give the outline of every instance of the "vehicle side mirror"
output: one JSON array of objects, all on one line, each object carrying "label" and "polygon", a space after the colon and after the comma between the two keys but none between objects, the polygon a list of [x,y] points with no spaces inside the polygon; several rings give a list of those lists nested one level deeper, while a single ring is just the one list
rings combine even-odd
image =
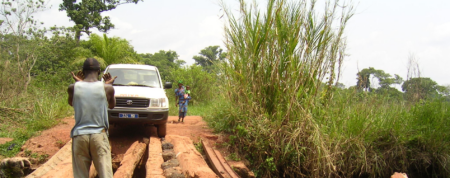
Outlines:
[{"label": "vehicle side mirror", "polygon": [[171,89],[172,87],[172,83],[170,82],[165,82],[164,87],[164,89]]}]

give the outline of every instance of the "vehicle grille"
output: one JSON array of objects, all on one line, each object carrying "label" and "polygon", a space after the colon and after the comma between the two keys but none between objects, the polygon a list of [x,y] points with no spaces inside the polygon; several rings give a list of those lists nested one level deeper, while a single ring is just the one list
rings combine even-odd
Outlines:
[{"label": "vehicle grille", "polygon": [[[149,99],[145,99],[127,98],[116,98],[116,106],[121,107],[148,107],[149,105]],[[131,105],[128,104],[128,101],[131,101]]]},{"label": "vehicle grille", "polygon": [[152,117],[152,119],[161,119],[165,116],[162,114],[153,114]]}]

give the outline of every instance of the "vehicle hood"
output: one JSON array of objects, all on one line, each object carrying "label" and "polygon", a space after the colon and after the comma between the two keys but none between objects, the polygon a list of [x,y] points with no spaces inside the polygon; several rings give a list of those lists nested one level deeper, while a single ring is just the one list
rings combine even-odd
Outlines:
[{"label": "vehicle hood", "polygon": [[136,86],[113,86],[115,90],[115,96],[118,97],[136,97],[155,98],[165,98],[166,96],[165,92],[163,89],[159,88],[155,88]]}]

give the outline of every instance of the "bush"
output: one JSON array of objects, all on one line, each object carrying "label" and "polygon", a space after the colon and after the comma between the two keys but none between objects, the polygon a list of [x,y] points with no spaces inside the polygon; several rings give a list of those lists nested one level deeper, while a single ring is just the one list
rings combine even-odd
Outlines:
[{"label": "bush", "polygon": [[178,81],[182,79],[184,86],[190,86],[192,94],[191,95],[193,101],[198,102],[205,102],[213,100],[216,97],[219,90],[219,75],[213,73],[209,73],[204,70],[203,71],[203,67],[195,65],[190,66],[185,68],[181,68],[174,70],[170,72],[170,76],[165,80],[173,82],[173,90],[167,93],[172,98],[174,98],[174,89],[178,87]]}]

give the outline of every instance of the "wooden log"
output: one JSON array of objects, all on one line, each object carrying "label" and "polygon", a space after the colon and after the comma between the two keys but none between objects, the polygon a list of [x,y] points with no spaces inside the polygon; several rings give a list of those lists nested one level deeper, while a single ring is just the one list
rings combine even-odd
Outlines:
[{"label": "wooden log", "polygon": [[[70,158],[60,163],[53,169],[49,171],[40,178],[63,178],[61,177],[68,178],[73,178],[72,159]],[[93,163],[92,162],[89,172],[89,178],[95,178],[97,175],[98,174]]]},{"label": "wooden log", "polygon": [[182,170],[186,177],[191,177],[214,178],[218,177],[209,167],[206,162],[203,158],[201,154],[198,152],[193,144],[192,140],[188,137],[173,135],[166,135],[166,140],[174,145],[174,150],[177,155],[177,158],[180,164]]},{"label": "wooden log", "polygon": [[218,150],[214,150],[214,151],[222,166],[224,168],[231,178],[239,178],[240,176],[235,172],[233,170],[229,164],[227,162],[222,155]]},{"label": "wooden log", "polygon": [[206,156],[208,160],[211,164],[210,164],[212,168],[215,172],[220,178],[239,178],[239,177],[232,169],[227,163],[225,159],[223,157],[218,151],[213,149],[208,143],[208,142],[202,140],[202,144],[204,149],[206,153]]},{"label": "wooden log", "polygon": [[162,157],[162,145],[160,140],[161,139],[156,136],[151,135],[153,136],[150,138],[150,142],[148,150],[148,159],[146,163],[146,178],[156,178],[163,177],[164,172],[161,167],[161,164],[165,162],[164,161]]},{"label": "wooden log", "polygon": [[126,152],[120,166],[117,170],[114,175],[114,178],[132,178],[136,166],[142,158],[146,149],[147,145],[146,143],[143,143],[136,140]]},{"label": "wooden log", "polygon": [[70,141],[66,143],[64,147],[61,149],[44,164],[29,175],[25,177],[28,178],[35,178],[40,177],[44,175],[51,170],[54,170],[57,166],[59,163],[70,161],[70,165],[71,167],[72,151],[72,140],[70,140]]},{"label": "wooden log", "polygon": [[49,170],[47,173],[40,177],[41,178],[58,178],[62,177],[69,178],[73,178],[72,160],[71,157],[56,165],[55,169]]},{"label": "wooden log", "polygon": [[226,172],[226,171],[222,166],[219,160],[215,154],[213,149],[209,146],[208,147],[207,143],[202,140],[202,143],[204,151],[205,151],[207,160],[209,161],[212,169],[220,178],[229,178],[229,176]]}]

